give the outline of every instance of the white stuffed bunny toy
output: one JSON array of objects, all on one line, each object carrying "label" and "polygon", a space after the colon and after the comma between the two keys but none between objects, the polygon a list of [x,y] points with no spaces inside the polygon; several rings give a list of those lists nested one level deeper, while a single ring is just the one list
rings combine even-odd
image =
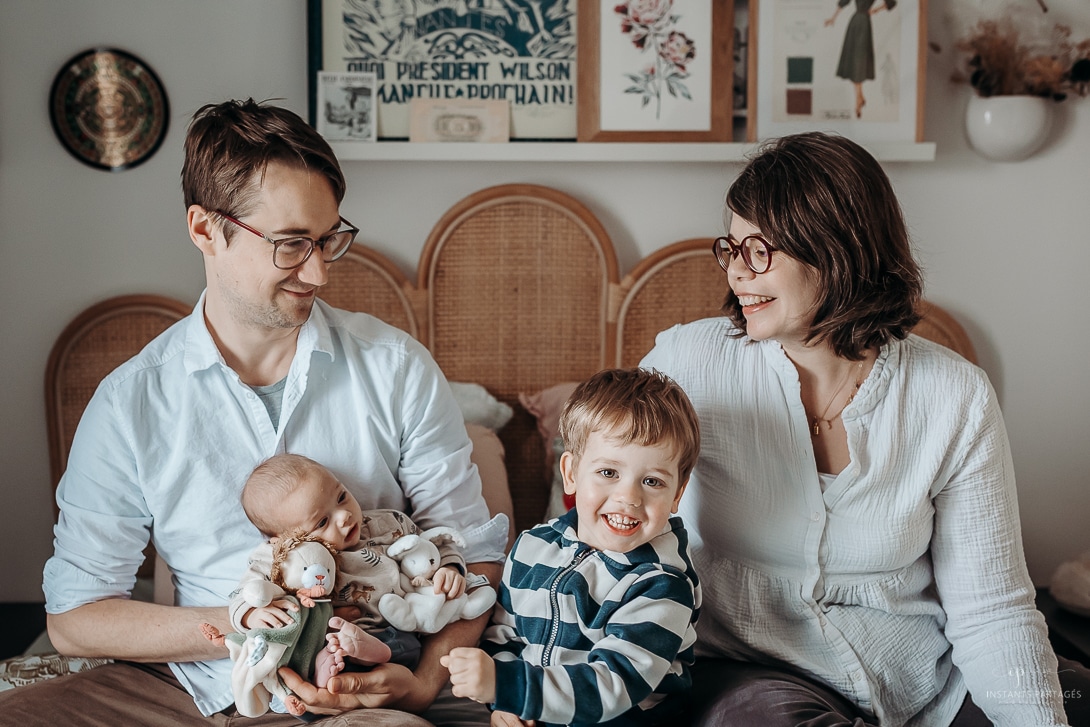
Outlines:
[{"label": "white stuffed bunny toy", "polygon": [[401,584],[406,596],[390,593],[382,596],[378,604],[378,610],[390,625],[402,631],[426,633],[436,633],[454,620],[476,618],[490,609],[496,601],[496,592],[491,586],[482,586],[453,599],[448,599],[445,593],[434,594],[431,578],[441,565],[437,541],[447,538],[460,547],[465,547],[465,540],[455,531],[444,526],[424,531],[417,535],[404,535],[389,546],[385,554],[399,563],[401,571]]}]

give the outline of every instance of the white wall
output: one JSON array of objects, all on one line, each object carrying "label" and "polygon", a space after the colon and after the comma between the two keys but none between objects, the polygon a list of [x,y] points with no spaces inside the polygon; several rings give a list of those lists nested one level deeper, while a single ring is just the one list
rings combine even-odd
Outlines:
[{"label": "white wall", "polygon": [[[306,113],[305,4],[300,0],[0,0],[0,311],[0,368],[8,378],[0,389],[0,493],[0,601],[40,601],[40,569],[51,551],[51,507],[42,379],[51,343],[76,312],[97,300],[123,293],[156,291],[193,302],[203,286],[200,258],[186,236],[179,178],[186,121],[201,104],[235,97],[280,98],[299,113]],[[1056,107],[1058,124],[1046,149],[1028,161],[1012,164],[987,163],[967,148],[961,126],[968,89],[948,82],[953,56],[941,2],[931,0],[930,34],[947,50],[930,56],[926,137],[939,145],[936,162],[886,165],[903,203],[926,273],[928,297],[948,308],[966,325],[1002,400],[1014,451],[1028,564],[1037,583],[1046,583],[1056,564],[1090,548],[1090,441],[1090,387],[1083,373],[1090,354],[1087,279],[1090,256],[1086,233],[1090,160],[1090,101],[1075,98]],[[721,232],[721,202],[737,164],[632,164],[349,162],[344,214],[363,228],[362,239],[391,256],[409,274],[432,225],[450,205],[479,188],[506,181],[554,185],[584,201],[605,224],[626,270],[645,254],[675,240]],[[106,173],[81,164],[63,150],[50,129],[46,100],[53,77],[67,58],[98,44],[124,48],[144,59],[162,78],[171,102],[171,126],[163,147],[145,164],[123,173]],[[1085,0],[1050,0],[1053,17],[1074,21],[1081,37],[1090,33],[1090,15]]]}]

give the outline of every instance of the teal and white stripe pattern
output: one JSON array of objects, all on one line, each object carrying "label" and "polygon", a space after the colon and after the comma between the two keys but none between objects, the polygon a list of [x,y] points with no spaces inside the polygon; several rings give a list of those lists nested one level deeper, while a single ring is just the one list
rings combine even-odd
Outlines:
[{"label": "teal and white stripe pattern", "polygon": [[497,700],[492,706],[544,724],[652,724],[681,705],[676,697],[691,686],[690,668],[694,659],[695,626],[701,602],[700,586],[689,555],[688,536],[680,518],[672,517],[662,534],[626,554],[597,550],[576,539],[577,514],[574,508],[565,515],[521,534],[506,563],[492,626],[487,630],[481,647],[493,655],[497,668]]}]

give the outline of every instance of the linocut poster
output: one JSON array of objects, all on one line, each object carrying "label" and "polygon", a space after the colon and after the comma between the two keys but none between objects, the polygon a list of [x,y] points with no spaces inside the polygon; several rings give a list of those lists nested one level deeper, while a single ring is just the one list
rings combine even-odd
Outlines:
[{"label": "linocut poster", "polygon": [[376,76],[377,133],[380,139],[408,138],[410,101],[414,98],[440,99],[447,102],[507,100],[511,108],[511,138],[516,139],[573,139],[576,135],[575,0],[312,0],[310,39],[320,48],[311,50],[311,84],[319,70],[373,72]]}]

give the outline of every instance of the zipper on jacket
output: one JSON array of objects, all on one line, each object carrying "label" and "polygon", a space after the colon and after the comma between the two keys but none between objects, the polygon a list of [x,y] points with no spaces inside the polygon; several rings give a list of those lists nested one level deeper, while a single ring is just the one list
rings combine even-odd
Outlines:
[{"label": "zipper on jacket", "polygon": [[557,573],[550,587],[549,592],[552,626],[551,624],[549,637],[543,649],[541,661],[543,667],[549,667],[551,659],[551,653],[560,629],[559,606],[558,594],[560,582],[564,577],[574,571],[585,558],[595,552],[594,548],[588,546],[584,550],[577,552],[570,563],[562,570]]}]

